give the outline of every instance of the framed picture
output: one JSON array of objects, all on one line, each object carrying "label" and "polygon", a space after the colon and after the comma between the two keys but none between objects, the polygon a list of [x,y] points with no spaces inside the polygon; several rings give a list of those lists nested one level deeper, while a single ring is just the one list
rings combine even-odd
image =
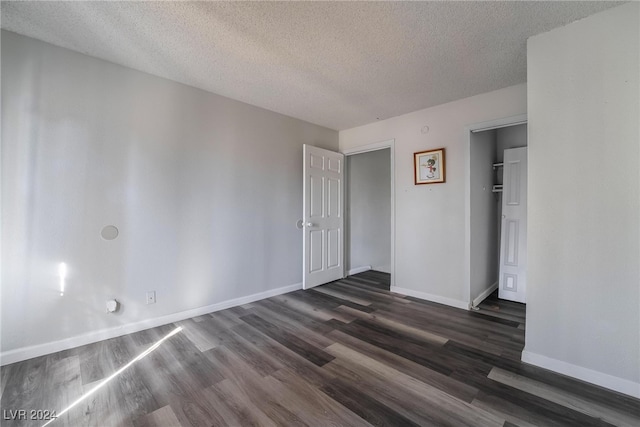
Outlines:
[{"label": "framed picture", "polygon": [[414,179],[416,185],[422,184],[445,183],[445,149],[443,148],[442,148],[414,153]]}]

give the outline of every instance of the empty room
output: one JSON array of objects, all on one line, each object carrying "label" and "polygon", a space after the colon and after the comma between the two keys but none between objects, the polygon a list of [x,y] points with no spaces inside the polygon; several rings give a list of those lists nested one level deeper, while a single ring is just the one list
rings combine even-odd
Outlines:
[{"label": "empty room", "polygon": [[5,426],[640,426],[640,2],[583,1],[251,2],[237,1],[7,1],[1,1],[0,284],[0,425]]}]

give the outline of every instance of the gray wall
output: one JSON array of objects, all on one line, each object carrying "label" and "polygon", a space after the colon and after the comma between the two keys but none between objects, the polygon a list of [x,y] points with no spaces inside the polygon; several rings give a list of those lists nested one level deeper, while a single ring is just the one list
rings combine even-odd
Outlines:
[{"label": "gray wall", "polygon": [[471,302],[494,285],[498,281],[499,253],[499,240],[498,221],[499,197],[496,193],[492,193],[492,187],[498,172],[493,170],[492,164],[496,162],[496,130],[472,133],[470,147],[470,207],[471,211],[470,220],[471,269],[470,274],[470,296]]},{"label": "gray wall", "polygon": [[524,360],[629,393],[640,397],[640,136],[639,120],[640,114],[640,3],[630,3],[597,14],[555,30],[530,38],[528,45],[529,187],[527,332]]},{"label": "gray wall", "polygon": [[504,156],[504,150],[507,149],[522,147],[527,146],[527,124],[521,124],[519,125],[506,127],[498,129],[496,131],[497,154],[496,159],[497,162],[503,162]]},{"label": "gray wall", "polygon": [[391,206],[390,199],[391,195],[390,180],[390,149],[386,149],[353,155],[347,157],[348,215],[347,261],[347,270],[371,265],[377,271],[390,272],[391,256]]},{"label": "gray wall", "polygon": [[[1,348],[2,352],[82,335],[300,283],[302,267],[302,234],[294,226],[302,211],[302,143],[334,150],[338,148],[338,132],[44,43],[2,31],[2,311]],[[116,241],[101,241],[100,230],[106,224],[115,224],[122,232]],[[58,263],[69,265],[65,296],[59,294]],[[122,303],[121,313],[105,315],[105,299],[115,297]],[[145,292],[155,289],[158,303],[145,306]]]}]

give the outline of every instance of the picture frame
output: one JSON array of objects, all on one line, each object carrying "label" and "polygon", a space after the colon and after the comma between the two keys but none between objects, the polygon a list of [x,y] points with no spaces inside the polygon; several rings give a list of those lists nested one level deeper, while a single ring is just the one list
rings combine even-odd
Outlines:
[{"label": "picture frame", "polygon": [[442,183],[445,183],[446,176],[445,153],[445,148],[440,148],[436,149],[417,152],[414,153],[414,179],[415,185]]}]

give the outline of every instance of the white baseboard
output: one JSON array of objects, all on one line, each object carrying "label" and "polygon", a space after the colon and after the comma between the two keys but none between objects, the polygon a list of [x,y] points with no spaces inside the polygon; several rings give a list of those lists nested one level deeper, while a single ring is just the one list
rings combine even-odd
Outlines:
[{"label": "white baseboard", "polygon": [[384,273],[391,274],[391,272],[390,265],[384,265],[380,266],[373,266],[372,269],[373,270]]},{"label": "white baseboard", "polygon": [[404,288],[401,288],[396,286],[392,286],[390,290],[393,292],[422,299],[429,301],[438,303],[461,309],[469,310],[469,303],[464,301],[440,296]]},{"label": "white baseboard", "polygon": [[472,301],[472,307],[476,307],[498,288],[498,283],[496,280],[496,282],[492,284],[489,288],[484,291],[477,297]]},{"label": "white baseboard", "polygon": [[9,364],[76,347],[116,337],[175,322],[245,304],[297,290],[302,289],[302,283],[278,288],[210,305],[131,323],[111,328],[107,328],[60,340],[16,349],[0,353],[0,367]]},{"label": "white baseboard", "polygon": [[617,377],[576,365],[524,350],[522,353],[521,360],[526,363],[533,365],[584,381],[615,391],[640,399],[640,383],[635,382]]},{"label": "white baseboard", "polygon": [[371,270],[372,268],[370,265],[369,266],[365,266],[354,268],[349,270],[347,274],[350,275],[352,275],[360,273]]}]

